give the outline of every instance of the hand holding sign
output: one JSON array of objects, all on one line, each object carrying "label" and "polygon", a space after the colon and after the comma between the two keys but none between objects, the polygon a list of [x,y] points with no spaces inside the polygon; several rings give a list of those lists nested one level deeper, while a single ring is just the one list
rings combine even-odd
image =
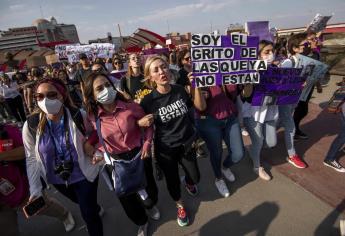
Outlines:
[{"label": "hand holding sign", "polygon": [[192,35],[191,43],[192,47],[191,55],[192,59],[192,69],[194,78],[192,85],[198,87],[203,87],[228,84],[260,83],[260,74],[256,71],[267,70],[267,63],[262,60],[258,60],[258,47],[259,41],[258,37],[254,37],[236,33],[229,36],[211,35],[199,35],[201,34]]}]

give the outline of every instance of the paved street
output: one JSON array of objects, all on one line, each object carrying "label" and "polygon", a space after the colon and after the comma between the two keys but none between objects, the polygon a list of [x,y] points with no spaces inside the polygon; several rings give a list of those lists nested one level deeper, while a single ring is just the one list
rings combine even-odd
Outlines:
[{"label": "paved street", "polygon": [[[173,201],[168,195],[164,181],[158,182],[160,192],[158,206],[161,211],[162,218],[156,222],[151,221],[149,230],[150,234],[162,236],[173,235],[199,235],[203,236],[214,235],[272,235],[276,236],[283,235],[299,236],[318,235],[322,236],[333,235],[339,235],[339,214],[335,209],[344,197],[344,190],[345,176],[323,167],[319,160],[317,164],[311,164],[305,173],[287,164],[267,161],[267,166],[273,176],[273,180],[268,183],[256,178],[251,169],[251,162],[247,156],[239,164],[233,167],[237,180],[233,185],[228,183],[231,193],[229,198],[224,199],[218,193],[214,184],[214,179],[209,160],[205,158],[199,161],[201,174],[200,193],[197,197],[191,197],[184,192],[187,208],[190,214],[191,225],[184,228],[179,227],[176,222],[176,212]],[[51,194],[61,200],[73,213],[77,222],[76,229],[70,233],[65,233],[62,224],[56,220],[45,217],[36,217],[27,222],[20,214],[20,226],[23,236],[50,235],[48,236],[63,235],[75,236],[87,234],[78,207],[52,189]],[[105,236],[117,235],[121,236],[136,235],[137,227],[128,220],[115,195],[107,190],[102,179],[99,188],[99,201],[106,211],[103,219]],[[323,140],[323,151],[318,150],[318,146],[310,146],[307,141],[297,146],[298,151],[307,146],[304,151],[307,162],[312,163],[312,158],[322,160],[324,154],[335,136],[335,132],[327,133],[327,139]],[[320,104],[323,106],[334,90],[333,82],[339,81],[341,77],[333,77],[324,94],[313,100],[316,105]],[[333,185],[327,186],[327,181],[321,186],[316,186],[315,173],[327,172],[326,177]],[[279,154],[279,160],[285,158],[279,148],[263,152],[270,159]],[[329,196],[335,201],[327,202],[323,196],[337,186],[337,181],[342,188]],[[310,130],[323,130],[328,127],[337,127],[336,123],[329,123],[324,127],[320,127],[316,122],[313,127],[306,127]],[[308,183],[314,188],[303,187]],[[309,141],[316,145],[316,140]],[[323,137],[320,133],[318,141]],[[278,142],[284,142],[280,138]],[[307,154],[313,152],[312,156]]]}]

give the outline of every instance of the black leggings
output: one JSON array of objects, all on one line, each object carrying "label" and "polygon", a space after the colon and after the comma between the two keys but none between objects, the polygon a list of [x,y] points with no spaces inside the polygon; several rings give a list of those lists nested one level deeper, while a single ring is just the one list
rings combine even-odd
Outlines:
[{"label": "black leggings", "polygon": [[146,191],[148,195],[148,199],[142,200],[137,193],[130,194],[125,196],[119,197],[120,202],[127,216],[138,226],[146,224],[148,219],[146,214],[145,209],[150,209],[155,206],[158,200],[158,189],[154,178],[152,164],[152,159],[147,157],[144,161],[145,172],[147,183]]},{"label": "black leggings", "polygon": [[54,187],[61,193],[72,201],[78,204],[80,208],[81,214],[85,222],[90,236],[103,236],[103,224],[101,219],[99,215],[100,207],[97,202],[98,177],[93,181],[95,182],[90,182],[85,179],[78,182],[70,185],[66,187],[66,185],[62,184],[54,184]]},{"label": "black leggings", "polygon": [[26,117],[23,104],[23,101],[20,95],[16,96],[18,97],[12,98],[7,98],[6,101],[10,109],[12,114],[18,122],[24,122],[26,121]]},{"label": "black leggings", "polygon": [[192,185],[197,184],[200,180],[200,174],[199,169],[197,163],[195,150],[192,149],[186,156],[183,146],[175,148],[160,148],[155,145],[157,147],[155,151],[157,162],[159,166],[163,172],[165,177],[167,187],[170,195],[174,201],[179,201],[181,198],[180,180],[178,164],[180,164],[184,170],[185,174],[185,180],[187,184]]},{"label": "black leggings", "polygon": [[307,116],[308,112],[308,104],[312,96],[314,90],[314,86],[313,85],[312,89],[307,98],[306,101],[299,101],[297,106],[295,109],[294,114],[293,116],[296,129],[296,132],[300,132],[300,123],[305,116]]}]

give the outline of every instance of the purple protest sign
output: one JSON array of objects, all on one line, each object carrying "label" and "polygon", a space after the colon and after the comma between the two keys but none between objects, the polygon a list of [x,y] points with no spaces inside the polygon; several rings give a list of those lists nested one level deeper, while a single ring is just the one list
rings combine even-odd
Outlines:
[{"label": "purple protest sign", "polygon": [[303,89],[303,85],[307,78],[307,75],[302,75],[302,68],[286,68],[270,67],[265,71],[260,72],[260,84],[256,85],[255,84],[255,88],[251,105],[253,106],[272,105],[286,105],[299,103],[298,102]]},{"label": "purple protest sign", "polygon": [[269,22],[267,21],[256,21],[252,22],[246,22],[245,26],[246,30],[247,33],[251,36],[255,36],[259,37],[260,40],[267,40],[273,42],[273,36],[270,31],[269,28]]},{"label": "purple protest sign", "polygon": [[167,48],[162,48],[158,49],[152,48],[151,49],[147,49],[143,50],[143,54],[145,55],[160,54],[167,54],[169,53],[169,49]]},{"label": "purple protest sign", "polygon": [[258,70],[267,70],[267,62],[258,59],[258,50],[259,38],[236,33],[229,36],[213,35],[199,35],[201,34],[192,35],[191,44],[192,48],[191,52],[192,64],[192,71],[195,78],[193,86],[200,87],[213,86],[217,85],[230,84],[259,83],[260,77]]},{"label": "purple protest sign", "polygon": [[117,79],[120,79],[126,75],[127,71],[126,70],[122,70],[122,71],[115,72],[111,72],[111,76]]}]

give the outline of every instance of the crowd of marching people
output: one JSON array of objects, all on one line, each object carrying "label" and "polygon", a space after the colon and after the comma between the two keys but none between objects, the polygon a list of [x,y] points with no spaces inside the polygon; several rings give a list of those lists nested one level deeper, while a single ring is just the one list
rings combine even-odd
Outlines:
[{"label": "crowd of marching people", "polygon": [[[253,164],[252,170],[262,180],[269,181],[272,177],[262,165],[262,149],[266,146],[270,148],[277,144],[277,128],[283,127],[288,162],[298,168],[303,169],[309,166],[295,150],[295,141],[308,139],[308,135],[301,129],[301,121],[308,115],[308,103],[315,89],[322,93],[322,86],[318,82],[304,87],[306,95],[295,105],[273,105],[251,106],[255,84],[214,86],[199,88],[191,86],[193,81],[191,53],[188,48],[165,55],[153,55],[144,60],[140,54],[114,54],[108,61],[100,58],[92,61],[82,52],[79,63],[62,63],[52,66],[31,68],[27,71],[21,71],[16,67],[9,73],[0,72],[0,114],[2,119],[0,127],[0,212],[2,229],[8,230],[8,235],[19,235],[16,211],[42,197],[46,204],[34,214],[54,217],[61,221],[67,232],[73,230],[75,222],[71,212],[57,200],[46,192],[51,184],[60,193],[78,205],[90,236],[103,235],[102,217],[104,210],[97,198],[97,190],[100,176],[104,177],[107,184],[118,198],[128,218],[139,227],[137,235],[146,235],[150,219],[159,220],[157,178],[164,178],[169,195],[176,205],[177,225],[184,226],[189,225],[189,214],[181,193],[183,188],[193,197],[198,195],[201,174],[198,167],[198,157],[208,155],[214,176],[215,191],[225,198],[230,196],[229,185],[242,176],[235,176],[231,169],[244,158],[245,152],[242,131],[248,132],[251,142],[248,152]],[[269,41],[261,39],[258,49],[259,59],[264,60],[272,67],[299,68],[299,54],[319,60],[319,42],[314,32],[294,34],[287,40]],[[345,144],[345,130],[344,125],[330,148],[324,161],[324,165],[345,173],[345,168],[336,160],[336,154]],[[227,148],[227,154],[223,155],[223,142]],[[345,108],[339,113],[344,121]]]}]

